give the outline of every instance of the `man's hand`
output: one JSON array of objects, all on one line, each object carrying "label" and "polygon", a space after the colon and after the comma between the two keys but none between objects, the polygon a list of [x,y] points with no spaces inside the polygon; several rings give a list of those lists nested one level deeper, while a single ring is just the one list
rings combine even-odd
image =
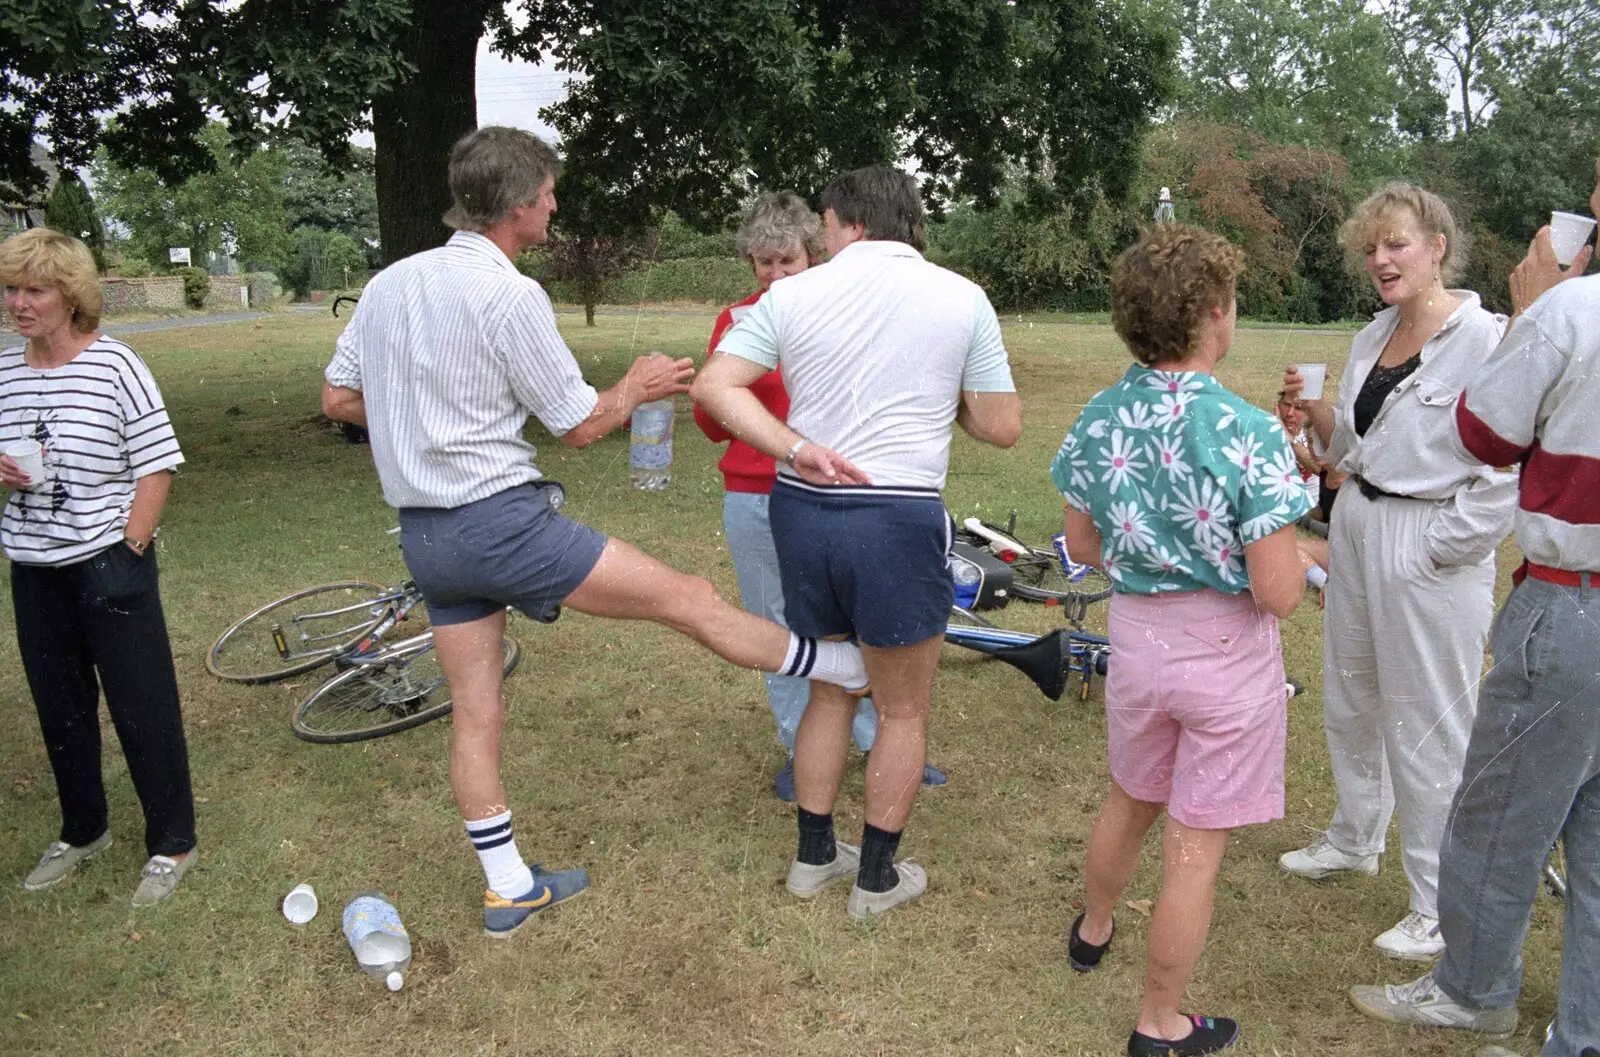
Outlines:
[{"label": "man's hand", "polygon": [[663,398],[688,391],[695,372],[693,359],[685,358],[675,360],[659,353],[652,353],[636,359],[625,376],[623,383],[630,396],[636,396],[635,405]]},{"label": "man's hand", "polygon": [[836,452],[808,441],[797,452],[791,465],[800,477],[810,483],[823,486],[836,485],[871,485],[870,479],[852,463]]},{"label": "man's hand", "polygon": [[1518,264],[1508,279],[1515,317],[1523,312],[1543,294],[1563,280],[1583,275],[1592,255],[1592,247],[1587,244],[1581,248],[1571,264],[1565,270],[1560,267],[1550,240],[1550,230],[1548,225],[1540,228],[1532,240],[1526,257]]},{"label": "man's hand", "polygon": [[323,412],[326,417],[335,421],[349,422],[363,426],[367,425],[363,393],[359,390],[336,386],[325,383],[322,392],[321,403]]}]

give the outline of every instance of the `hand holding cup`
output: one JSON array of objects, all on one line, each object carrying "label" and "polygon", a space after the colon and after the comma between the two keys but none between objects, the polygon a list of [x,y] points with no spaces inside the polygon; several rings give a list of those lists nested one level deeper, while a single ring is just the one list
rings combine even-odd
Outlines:
[{"label": "hand holding cup", "polygon": [[26,439],[13,442],[4,448],[4,454],[0,456],[0,483],[11,489],[27,488],[45,478],[42,446],[35,440]]},{"label": "hand holding cup", "polygon": [[1521,314],[1544,293],[1565,279],[1582,275],[1592,257],[1592,247],[1582,245],[1564,268],[1552,240],[1552,229],[1548,226],[1539,229],[1530,244],[1528,253],[1512,272],[1508,280],[1515,313]]}]

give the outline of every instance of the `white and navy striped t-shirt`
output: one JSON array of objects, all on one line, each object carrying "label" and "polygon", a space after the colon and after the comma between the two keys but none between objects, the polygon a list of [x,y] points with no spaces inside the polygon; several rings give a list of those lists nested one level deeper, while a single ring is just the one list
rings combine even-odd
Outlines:
[{"label": "white and navy striped t-shirt", "polygon": [[453,508],[541,478],[534,464],[535,448],[521,437],[527,418],[533,414],[557,437],[586,420],[599,400],[558,332],[550,300],[538,283],[520,274],[502,251],[481,233],[456,232],[446,245],[397,261],[370,281],[324,375],[328,384],[363,392],[372,451],[386,501],[394,507]]},{"label": "white and navy striped t-shirt", "polygon": [[36,369],[25,363],[22,345],[0,352],[0,447],[25,438],[41,442],[48,481],[11,493],[0,518],[0,543],[11,560],[54,567],[80,560],[120,540],[133,500],[138,478],[175,468],[184,461],[154,378],[141,358],[127,344],[102,336],[71,361],[54,369]]}]

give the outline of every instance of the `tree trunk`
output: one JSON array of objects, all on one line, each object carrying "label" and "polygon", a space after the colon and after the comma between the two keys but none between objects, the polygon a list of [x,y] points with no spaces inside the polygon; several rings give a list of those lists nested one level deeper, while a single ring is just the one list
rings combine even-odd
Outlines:
[{"label": "tree trunk", "polygon": [[595,312],[596,306],[592,297],[586,297],[585,304],[585,310],[586,326],[591,327],[595,327]]},{"label": "tree trunk", "polygon": [[440,220],[452,202],[447,183],[447,159],[454,142],[476,127],[475,59],[485,20],[478,3],[455,0],[413,0],[413,25],[402,41],[403,54],[417,69],[390,94],[373,99],[376,189],[382,260],[384,264],[442,244],[451,233]]}]

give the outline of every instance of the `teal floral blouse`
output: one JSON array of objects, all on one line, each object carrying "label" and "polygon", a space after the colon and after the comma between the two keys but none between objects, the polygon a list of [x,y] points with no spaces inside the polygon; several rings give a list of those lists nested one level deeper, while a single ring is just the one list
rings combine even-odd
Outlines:
[{"label": "teal floral blouse", "polygon": [[1231,596],[1248,588],[1243,548],[1298,520],[1313,505],[1282,427],[1273,415],[1246,402],[1205,373],[1156,371],[1135,363],[1120,381],[1091,398],[1052,462],[1051,478],[1069,506],[1091,516],[1101,536],[1103,565],[1117,591],[1134,594],[1211,589]]}]

